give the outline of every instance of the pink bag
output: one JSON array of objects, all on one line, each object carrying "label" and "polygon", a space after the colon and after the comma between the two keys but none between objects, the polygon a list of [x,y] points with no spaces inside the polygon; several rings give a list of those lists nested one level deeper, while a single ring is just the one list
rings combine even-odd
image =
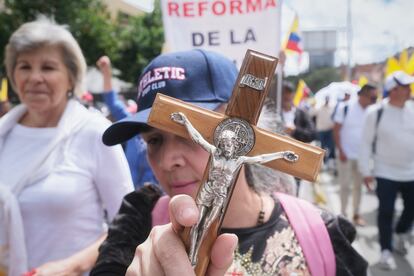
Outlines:
[{"label": "pink bag", "polygon": [[327,230],[325,224],[322,219],[315,206],[304,200],[280,193],[275,193],[282,206],[301,246],[310,271],[311,275],[316,276],[334,276],[336,273],[336,264],[335,257],[331,241]]},{"label": "pink bag", "polygon": [[165,196],[160,197],[156,203],[153,209],[151,214],[152,218],[152,227],[169,223],[170,222],[169,215],[169,210],[168,210],[170,198],[168,195],[163,195]]}]

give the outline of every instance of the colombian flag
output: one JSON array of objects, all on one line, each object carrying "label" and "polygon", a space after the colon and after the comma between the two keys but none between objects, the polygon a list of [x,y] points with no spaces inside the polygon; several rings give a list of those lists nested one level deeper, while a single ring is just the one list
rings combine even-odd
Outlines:
[{"label": "colombian flag", "polygon": [[300,79],[298,83],[297,89],[294,97],[293,102],[295,106],[299,106],[301,102],[305,99],[313,97],[313,93],[312,92],[306,84],[304,80],[302,79]]},{"label": "colombian flag", "polygon": [[289,36],[284,49],[299,53],[302,53],[303,50],[301,48],[299,44],[301,39],[300,38],[298,34],[298,28],[299,24],[298,20],[298,16],[296,15],[293,22],[291,27]]}]

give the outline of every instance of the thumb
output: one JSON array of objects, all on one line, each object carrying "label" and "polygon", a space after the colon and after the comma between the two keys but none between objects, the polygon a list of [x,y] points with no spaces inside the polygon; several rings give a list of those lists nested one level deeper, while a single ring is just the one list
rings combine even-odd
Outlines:
[{"label": "thumb", "polygon": [[237,245],[238,239],[236,235],[232,234],[221,234],[216,240],[213,245],[211,253],[211,260],[208,268],[207,275],[210,276],[220,276],[224,275],[233,262],[233,257],[235,249]]}]

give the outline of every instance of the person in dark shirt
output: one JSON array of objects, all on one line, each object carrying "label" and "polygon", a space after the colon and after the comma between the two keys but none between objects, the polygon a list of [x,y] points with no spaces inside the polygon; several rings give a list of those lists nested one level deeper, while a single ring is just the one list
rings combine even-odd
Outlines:
[{"label": "person in dark shirt", "polygon": [[297,140],[307,143],[309,143],[316,139],[317,133],[315,126],[311,118],[306,111],[301,108],[293,106],[293,100],[295,93],[293,86],[290,82],[284,81],[282,87],[282,119],[284,124],[284,128],[285,133]]}]

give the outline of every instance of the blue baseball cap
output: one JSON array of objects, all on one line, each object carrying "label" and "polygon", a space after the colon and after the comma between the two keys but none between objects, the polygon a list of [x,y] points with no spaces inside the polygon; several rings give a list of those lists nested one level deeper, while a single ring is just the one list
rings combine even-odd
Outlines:
[{"label": "blue baseball cap", "polygon": [[233,87],[237,78],[238,70],[232,61],[225,57],[217,53],[199,49],[187,51],[164,54],[160,55],[154,59],[144,68],[143,72],[139,78],[137,90],[138,90],[137,98],[138,112],[133,115],[112,124],[103,134],[103,142],[107,145],[114,145],[125,141],[140,133],[147,125],[147,121],[154,101],[157,93],[161,93],[196,105],[200,107],[212,110],[218,108],[220,104],[225,103],[230,99]]}]

